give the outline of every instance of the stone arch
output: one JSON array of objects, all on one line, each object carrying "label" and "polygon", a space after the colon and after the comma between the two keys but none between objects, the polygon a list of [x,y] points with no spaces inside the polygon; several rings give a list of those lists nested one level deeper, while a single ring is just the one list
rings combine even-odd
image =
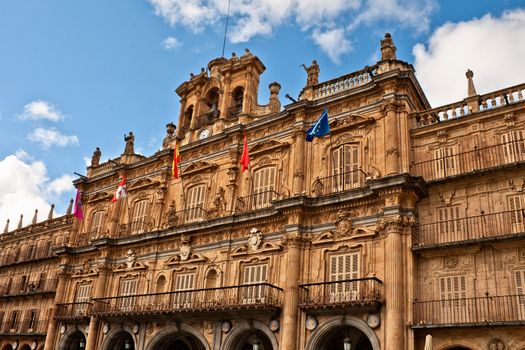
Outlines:
[{"label": "stone arch", "polygon": [[258,330],[266,336],[270,342],[272,346],[273,350],[278,350],[279,348],[278,342],[273,332],[266,325],[259,321],[255,320],[249,322],[245,320],[235,326],[229,333],[220,349],[221,350],[229,350],[234,349],[237,344],[243,335],[248,332],[253,332],[254,330]]},{"label": "stone arch", "polygon": [[339,317],[333,317],[322,323],[313,331],[309,338],[305,347],[305,350],[315,350],[319,348],[325,337],[327,337],[333,330],[342,326],[348,326],[356,328],[366,336],[372,345],[373,350],[381,350],[379,339],[375,333],[364,321],[352,316],[345,316],[344,320]]},{"label": "stone arch", "polygon": [[5,344],[1,349],[2,350],[13,350],[13,348],[11,344],[9,343]]},{"label": "stone arch", "polygon": [[31,350],[31,345],[26,343],[27,344],[22,344],[16,349],[21,350]]},{"label": "stone arch", "polygon": [[454,349],[461,350],[473,350],[482,349],[477,344],[468,340],[462,339],[463,340],[455,341],[449,340],[444,344],[440,346],[435,346],[435,350],[456,350]]},{"label": "stone arch", "polygon": [[115,341],[125,333],[129,334],[134,343],[134,349],[137,349],[138,340],[136,336],[132,331],[127,325],[120,325],[118,326],[114,325],[110,325],[110,330],[106,336],[102,343],[101,349],[106,350],[112,350],[111,347]]},{"label": "stone arch", "polygon": [[211,349],[206,339],[199,331],[192,327],[184,324],[178,325],[172,325],[165,328],[157,333],[145,348],[147,350],[154,350],[158,349],[161,344],[171,337],[176,334],[186,333],[197,339],[203,346],[205,350],[211,350]]},{"label": "stone arch", "polygon": [[73,326],[75,327],[68,327],[68,328],[65,333],[61,336],[59,343],[58,349],[62,350],[68,348],[68,346],[74,337],[79,333],[83,335],[85,340],[87,340],[87,338],[86,334],[83,329],[77,326]]}]

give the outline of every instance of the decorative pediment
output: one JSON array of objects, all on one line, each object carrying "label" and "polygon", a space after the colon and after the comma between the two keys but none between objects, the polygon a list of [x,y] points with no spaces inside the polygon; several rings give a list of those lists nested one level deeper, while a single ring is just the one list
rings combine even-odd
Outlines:
[{"label": "decorative pediment", "polygon": [[112,192],[107,192],[101,191],[94,194],[89,197],[88,198],[87,202],[91,202],[106,201],[112,198],[113,194]]},{"label": "decorative pediment", "polygon": [[140,262],[134,262],[130,264],[128,263],[123,263],[118,265],[114,270],[114,272],[132,271],[137,270],[144,270],[148,268],[149,267],[145,264]]},{"label": "decorative pediment", "polygon": [[128,186],[128,191],[132,191],[152,186],[157,186],[161,183],[159,181],[155,181],[151,179],[147,178],[142,178],[130,184],[129,188]]},{"label": "decorative pediment", "polygon": [[194,162],[185,168],[182,172],[182,176],[187,176],[199,173],[208,171],[212,171],[218,167],[218,165],[216,164],[203,161],[196,161],[198,162]]},{"label": "decorative pediment", "polygon": [[86,270],[82,269],[77,270],[72,276],[74,278],[82,278],[87,277],[94,276],[98,275],[98,270],[95,268],[90,268]]},{"label": "decorative pediment", "polygon": [[247,255],[249,250],[248,245],[243,245],[237,248],[232,252],[232,256],[236,256]]},{"label": "decorative pediment", "polygon": [[318,245],[326,243],[330,243],[334,241],[334,233],[331,231],[327,232],[325,232],[320,234],[317,238],[315,238],[312,242],[313,245]]},{"label": "decorative pediment", "polygon": [[341,117],[334,119],[329,123],[331,130],[345,129],[350,127],[355,128],[362,127],[374,123],[375,119],[372,117],[365,117],[360,115],[354,114],[349,115]]},{"label": "decorative pediment", "polygon": [[286,148],[290,146],[289,143],[276,141],[277,140],[268,140],[257,143],[253,146],[252,147],[249,151],[250,155],[253,156],[258,156],[256,155],[272,152],[276,150],[280,150]]},{"label": "decorative pediment", "polygon": [[186,259],[182,259],[181,254],[178,254],[169,259],[165,264],[165,266],[170,266],[182,264],[193,263],[198,263],[207,261],[208,259],[201,254],[200,254],[196,252],[190,252],[187,257]]}]

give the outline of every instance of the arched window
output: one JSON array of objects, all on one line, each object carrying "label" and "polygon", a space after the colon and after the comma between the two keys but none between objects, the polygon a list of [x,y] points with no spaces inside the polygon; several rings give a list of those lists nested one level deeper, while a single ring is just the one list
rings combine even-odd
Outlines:
[{"label": "arched window", "polygon": [[102,232],[103,226],[104,211],[103,210],[99,210],[92,213],[91,218],[90,232],[92,236],[92,238],[94,234],[95,236]]},{"label": "arched window", "polygon": [[332,150],[332,170],[333,180],[332,187],[334,192],[338,192],[360,187],[363,180],[360,169],[359,144],[344,144]]},{"label": "arched window", "polygon": [[190,105],[186,110],[184,113],[184,116],[182,128],[188,128],[190,127],[194,109],[193,105]]},{"label": "arched window", "polygon": [[244,89],[242,87],[239,87],[235,88],[232,94],[233,99],[232,104],[228,111],[228,119],[232,119],[236,118],[238,114],[242,112],[243,104]]},{"label": "arched window", "polygon": [[186,209],[185,222],[192,222],[204,218],[205,211],[204,209],[205,189],[205,185],[201,184],[189,188],[187,192],[186,199]]},{"label": "arched window", "polygon": [[275,178],[276,170],[275,166],[268,166],[257,170],[254,172],[253,183],[252,209],[256,209],[265,207],[269,206],[272,200],[275,199]]},{"label": "arched window", "polygon": [[143,233],[146,229],[146,213],[148,202],[147,198],[146,200],[141,200],[134,203],[132,212],[131,221],[131,234]]}]

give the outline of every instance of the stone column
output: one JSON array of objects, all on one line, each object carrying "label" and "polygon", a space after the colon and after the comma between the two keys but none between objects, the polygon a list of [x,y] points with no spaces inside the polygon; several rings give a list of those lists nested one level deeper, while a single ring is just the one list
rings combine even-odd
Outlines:
[{"label": "stone column", "polygon": [[54,306],[51,313],[48,327],[47,329],[45,342],[44,346],[44,350],[54,350],[54,345],[58,323],[54,318],[54,315],[56,311],[56,305],[63,302],[63,298],[65,294],[65,287],[68,274],[64,273],[60,273],[58,278],[58,282],[56,291],[55,295]]},{"label": "stone column", "polygon": [[[95,292],[93,294],[93,298],[101,298],[105,296],[106,291],[105,289],[110,271],[107,267],[99,267],[99,275],[96,284]],[[86,342],[86,350],[96,350],[97,332],[99,325],[100,321],[98,317],[91,316],[89,325],[88,336]]]},{"label": "stone column", "polygon": [[184,124],[186,103],[186,97],[182,97],[180,101],[180,107],[178,125],[177,130],[176,137],[180,139],[184,137],[184,133],[182,132],[182,128]]},{"label": "stone column", "polygon": [[406,312],[405,299],[404,269],[405,263],[403,257],[404,253],[402,235],[403,228],[401,216],[386,217],[379,225],[383,225],[384,232],[386,236],[385,285],[386,313],[386,320],[385,324],[386,330],[386,343],[389,349],[405,349],[406,340],[405,317]]},{"label": "stone column", "polygon": [[294,131],[293,137],[295,138],[295,144],[293,178],[293,195],[301,195],[305,189],[304,186],[304,178],[305,174],[304,170],[305,162],[305,132],[301,128]]},{"label": "stone column", "polygon": [[385,140],[386,156],[385,163],[386,161],[385,172],[386,175],[394,175],[399,173],[399,141],[398,132],[397,109],[398,105],[396,101],[390,99],[387,103],[385,110],[386,115],[385,124]]},{"label": "stone column", "polygon": [[282,334],[282,349],[288,349],[292,350],[297,349],[297,338],[299,326],[298,321],[299,289],[298,284],[300,279],[301,263],[301,250],[306,241],[298,231],[289,235],[283,242],[287,247],[288,251],[287,253],[286,276],[284,284],[283,303]]},{"label": "stone column", "polygon": [[226,119],[227,117],[228,110],[230,106],[231,102],[231,97],[232,95],[230,90],[231,88],[231,81],[230,74],[231,73],[227,72],[224,78],[224,85],[221,92],[222,96],[222,100],[219,107],[220,113],[221,113],[220,118]]}]

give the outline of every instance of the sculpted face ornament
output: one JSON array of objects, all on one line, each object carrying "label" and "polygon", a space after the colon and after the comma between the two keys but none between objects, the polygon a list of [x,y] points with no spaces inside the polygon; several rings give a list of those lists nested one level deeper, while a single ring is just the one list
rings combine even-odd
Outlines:
[{"label": "sculpted face ornament", "polygon": [[262,242],[262,238],[263,238],[262,234],[259,229],[255,228],[252,228],[250,231],[250,235],[248,239],[248,244],[250,245],[251,249],[255,250],[259,248],[259,247]]}]

